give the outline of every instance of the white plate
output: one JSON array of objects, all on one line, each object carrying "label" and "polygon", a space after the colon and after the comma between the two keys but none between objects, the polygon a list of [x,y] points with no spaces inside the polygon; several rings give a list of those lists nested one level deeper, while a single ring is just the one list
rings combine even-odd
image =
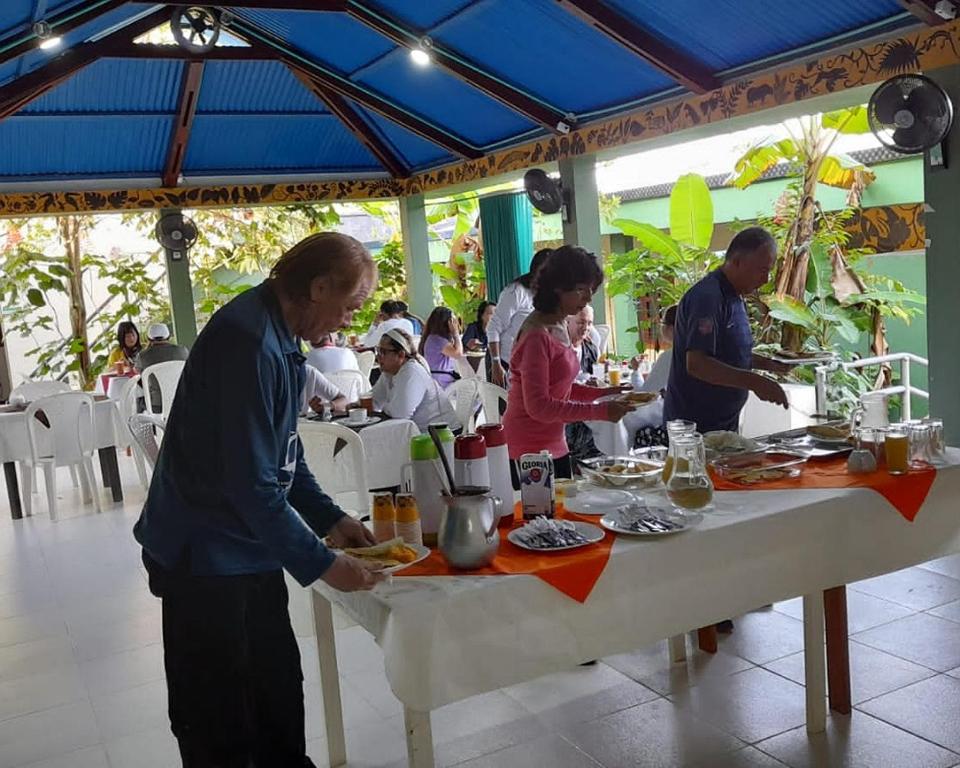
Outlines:
[{"label": "white plate", "polygon": [[363,427],[378,423],[382,420],[382,416],[368,416],[364,421],[352,421],[347,417],[342,417],[334,420],[334,422],[348,427]]},{"label": "white plate", "polygon": [[526,550],[536,552],[551,552],[564,551],[589,546],[602,540],[605,535],[604,531],[599,528],[595,525],[578,521],[569,521],[574,525],[576,529],[586,540],[585,542],[576,544],[547,549],[528,546],[516,535],[520,529],[512,529],[507,535],[508,540],[515,545]]},{"label": "white plate", "polygon": [[[639,505],[649,511],[644,513],[636,509],[621,508],[605,514],[600,521],[602,527],[615,533],[634,536],[648,537],[670,535],[681,532],[697,525],[702,521],[702,514],[695,512],[686,512],[666,507]],[[668,531],[639,531],[631,528],[622,521],[640,515],[649,516],[668,520],[682,526]]]},{"label": "white plate", "polygon": [[[422,545],[408,545],[417,552],[417,558],[410,562],[384,568],[381,572],[384,574],[393,574],[425,559],[431,554],[431,550],[427,547]],[[333,550],[338,553],[341,553],[341,550]],[[364,558],[357,558],[362,560]]]},{"label": "white plate", "polygon": [[563,503],[566,510],[581,515],[602,515],[615,508],[635,501],[633,495],[625,491],[606,488],[592,487],[586,490],[579,490],[576,496],[571,498],[565,498]]}]

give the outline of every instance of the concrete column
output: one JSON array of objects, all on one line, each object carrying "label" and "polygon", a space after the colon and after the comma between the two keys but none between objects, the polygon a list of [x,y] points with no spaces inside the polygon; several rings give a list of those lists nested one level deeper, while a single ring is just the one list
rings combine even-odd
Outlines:
[{"label": "concrete column", "polygon": [[434,307],[433,290],[433,276],[430,268],[428,231],[425,210],[425,199],[421,193],[400,198],[399,203],[401,228],[404,250],[404,262],[408,292],[408,302],[411,312],[423,318],[427,317]]},{"label": "concrete column", "polygon": [[[185,250],[173,250],[164,248],[164,252],[172,317],[176,342],[190,348],[197,338],[197,328],[193,289],[189,269],[189,252]],[[160,211],[160,216],[180,212],[176,210],[166,209]]]},{"label": "concrete column", "polygon": [[[559,161],[561,181],[568,204],[563,223],[564,244],[581,246],[594,253],[602,260],[599,196],[596,180],[596,156],[591,154]],[[596,323],[607,323],[605,292],[602,286],[595,295],[593,301]]]},{"label": "concrete column", "polygon": [[[957,329],[960,325],[960,303],[957,298],[960,287],[960,187],[960,127],[955,119],[954,126],[945,142],[946,169],[933,169],[925,162],[924,179],[925,200],[932,210],[925,215],[926,234],[929,242],[926,251],[926,277],[927,299],[926,313],[929,367],[930,414],[944,420],[947,439],[950,445],[960,445],[960,346],[957,339]],[[960,65],[929,71],[928,75],[944,88],[954,105],[960,105]]]}]

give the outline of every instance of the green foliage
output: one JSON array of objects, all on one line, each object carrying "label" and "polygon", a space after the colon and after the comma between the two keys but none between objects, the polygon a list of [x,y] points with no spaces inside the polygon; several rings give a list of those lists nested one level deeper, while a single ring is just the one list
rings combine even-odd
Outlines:
[{"label": "green foliage", "polygon": [[361,335],[367,331],[379,310],[380,304],[387,299],[405,299],[407,295],[403,246],[400,240],[395,239],[385,244],[381,250],[373,255],[378,267],[378,282],[372,297],[354,315],[349,331]]},{"label": "green foliage", "polygon": [[714,216],[712,200],[709,189],[703,177],[692,172],[679,177],[670,194],[670,233],[672,238],[679,243],[701,249],[709,248],[714,226]]},{"label": "green foliage", "polygon": [[445,264],[435,263],[431,265],[431,270],[436,278],[435,302],[441,304],[448,307],[466,324],[474,320],[478,306],[484,299],[485,269],[484,262],[475,258],[470,254],[461,253],[453,257],[459,269],[452,268]]}]

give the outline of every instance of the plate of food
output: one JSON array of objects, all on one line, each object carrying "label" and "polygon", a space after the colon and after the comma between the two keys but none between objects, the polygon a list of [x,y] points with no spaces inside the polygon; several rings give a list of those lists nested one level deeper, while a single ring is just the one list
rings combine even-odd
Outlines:
[{"label": "plate of food", "polygon": [[704,434],[703,441],[705,449],[715,455],[722,456],[758,453],[763,450],[763,446],[755,440],[744,437],[735,432],[719,430]]},{"label": "plate of food", "polygon": [[594,487],[578,491],[575,496],[566,496],[563,503],[566,510],[581,515],[602,515],[617,507],[634,502],[634,496],[626,491],[610,488],[600,488]]},{"label": "plate of food", "polygon": [[657,483],[662,472],[663,461],[647,457],[639,458],[628,456],[604,456],[580,462],[581,472],[589,482],[600,487],[629,488],[645,487]]},{"label": "plate of food", "polygon": [[659,506],[651,506],[641,503],[634,503],[620,507],[601,518],[600,523],[602,527],[615,533],[636,536],[662,536],[682,532],[702,522],[702,513],[685,511]]},{"label": "plate of food", "polygon": [[769,451],[758,455],[724,456],[714,461],[713,466],[719,475],[738,484],[751,485],[798,476],[808,457],[801,452],[781,451]]},{"label": "plate of food", "polygon": [[849,441],[851,434],[851,425],[847,422],[826,424],[808,426],[806,430],[808,435],[818,442],[833,445],[845,444]]},{"label": "plate of food", "polygon": [[596,526],[588,523],[542,517],[537,517],[521,527],[511,530],[507,535],[508,541],[521,548],[533,551],[563,551],[588,546],[602,540],[605,535],[604,531]]},{"label": "plate of food", "polygon": [[635,406],[640,406],[648,404],[660,398],[660,394],[656,392],[634,391],[617,394],[611,394],[598,398],[596,402],[605,402],[613,400],[623,401]]},{"label": "plate of food", "polygon": [[371,546],[359,548],[346,548],[341,551],[346,554],[365,561],[381,565],[383,573],[390,574],[395,573],[427,558],[432,553],[430,549],[422,545],[407,545],[400,536],[390,540]]},{"label": "plate of food", "polygon": [[797,365],[829,362],[835,359],[836,355],[832,352],[828,350],[809,350],[803,351],[779,350],[768,355],[770,359],[783,363]]}]

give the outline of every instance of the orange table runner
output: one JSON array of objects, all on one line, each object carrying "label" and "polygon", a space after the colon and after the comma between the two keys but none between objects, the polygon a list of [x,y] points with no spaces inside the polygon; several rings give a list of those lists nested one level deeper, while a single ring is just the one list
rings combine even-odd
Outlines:
[{"label": "orange table runner", "polygon": [[[586,600],[607,564],[615,536],[608,531],[604,531],[604,539],[596,544],[563,552],[538,552],[526,550],[516,546],[507,540],[508,529],[501,528],[499,551],[492,564],[484,568],[467,571],[451,568],[437,550],[433,550],[428,558],[399,572],[394,576],[489,575],[529,574],[541,579],[568,596],[582,603]],[[557,517],[598,525],[599,518],[581,516],[568,512],[558,505]],[[520,522],[520,504],[515,505],[515,521]]]},{"label": "orange table runner", "polygon": [[936,477],[936,470],[932,467],[911,470],[905,475],[890,475],[883,467],[871,473],[856,475],[847,472],[847,461],[845,457],[821,461],[809,461],[803,465],[801,474],[797,477],[750,485],[737,483],[726,479],[711,471],[716,490],[765,490],[819,488],[867,488],[877,491],[886,499],[909,521],[914,521]]}]

